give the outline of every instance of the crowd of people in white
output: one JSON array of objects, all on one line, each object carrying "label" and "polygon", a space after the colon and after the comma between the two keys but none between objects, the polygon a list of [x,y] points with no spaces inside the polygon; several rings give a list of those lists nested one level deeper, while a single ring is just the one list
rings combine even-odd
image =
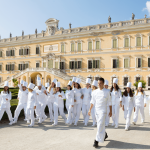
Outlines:
[{"label": "crowd of people in white", "polygon": [[[25,119],[23,120],[27,121],[29,127],[33,127],[35,123],[35,120],[38,120],[38,124],[44,122],[47,117],[45,113],[45,108],[47,104],[49,112],[50,121],[54,127],[58,125],[58,112],[64,120],[65,124],[77,126],[80,116],[82,109],[83,120],[84,126],[88,125],[90,115],[92,116],[93,124],[92,126],[97,126],[97,133],[95,141],[93,146],[96,147],[98,146],[98,142],[103,142],[108,136],[105,131],[105,127],[109,125],[110,116],[113,121],[112,126],[117,129],[119,125],[119,112],[121,107],[124,112],[124,117],[126,121],[125,130],[129,130],[131,119],[132,111],[134,110],[133,124],[136,125],[139,109],[141,116],[141,121],[143,124],[145,120],[144,109],[145,106],[146,108],[147,100],[150,100],[150,96],[146,96],[144,91],[142,88],[142,83],[140,82],[138,83],[138,87],[135,93],[131,90],[131,83],[129,82],[127,83],[127,87],[123,93],[121,91],[118,85],[118,79],[116,78],[113,79],[113,84],[111,88],[112,89],[108,89],[109,84],[108,81],[101,78],[97,81],[95,79],[91,85],[91,79],[89,78],[86,79],[86,84],[84,88],[80,87],[81,79],[74,77],[67,85],[67,89],[64,94],[61,88],[60,82],[54,79],[51,84],[47,83],[43,86],[39,77],[37,77],[37,87],[32,83],[27,84],[27,82],[19,80],[18,88],[19,86],[18,98],[19,102],[14,114],[14,119],[12,115],[10,108],[11,93],[9,90],[9,86],[7,81],[5,81],[4,88],[1,92],[0,99],[0,121],[5,111],[6,111],[10,122],[9,125],[17,124],[18,117],[22,109],[24,109]],[[64,99],[66,99],[66,106],[68,114],[67,119],[64,110]],[[36,117],[33,115],[35,110]],[[150,107],[149,112],[150,114]]]}]

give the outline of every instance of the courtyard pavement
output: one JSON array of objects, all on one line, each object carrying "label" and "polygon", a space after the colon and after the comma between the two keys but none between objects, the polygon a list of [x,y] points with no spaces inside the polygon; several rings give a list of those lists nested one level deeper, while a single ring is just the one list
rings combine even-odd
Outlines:
[{"label": "courtyard pavement", "polygon": [[[27,127],[27,123],[23,121],[23,118],[20,118],[17,124],[9,127],[7,120],[0,123],[0,150],[89,150],[96,149],[92,147],[96,134],[96,127],[92,127],[92,122],[91,117],[89,123],[87,127],[83,126],[83,119],[82,113],[77,127],[65,125],[62,119],[59,116],[59,122],[58,126],[54,127],[51,124],[48,119],[43,123],[39,125],[36,120],[35,126],[32,128]],[[119,119],[120,124],[118,129],[114,129],[110,124],[106,129],[108,134],[108,138],[103,144],[99,143],[98,149],[104,150],[107,149],[111,150],[111,149],[115,150],[117,149],[128,150],[135,149],[133,150],[141,149],[146,150],[144,149],[150,150],[150,124],[149,105],[145,109],[145,123],[141,124],[140,114],[138,119],[137,126],[131,125],[129,132],[124,130],[125,122],[123,112],[120,108],[120,115]],[[112,119],[110,119],[110,123],[112,123]]]}]

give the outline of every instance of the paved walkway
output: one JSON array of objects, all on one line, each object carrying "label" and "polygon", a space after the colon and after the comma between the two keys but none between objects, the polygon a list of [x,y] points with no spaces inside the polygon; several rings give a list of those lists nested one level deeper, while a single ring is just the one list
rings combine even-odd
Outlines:
[{"label": "paved walkway", "polygon": [[[59,118],[59,125],[56,127],[51,126],[48,118],[44,123],[40,125],[36,124],[34,128],[28,128],[26,123],[21,118],[17,124],[9,127],[8,122],[4,124],[0,123],[0,150],[89,150],[96,149],[92,147],[95,138],[96,132],[96,127],[91,127],[92,123],[91,118],[88,127],[83,127],[83,121],[81,118],[77,127],[71,126],[70,127],[66,126],[61,118]],[[109,138],[102,144],[99,143],[99,149],[105,150],[106,149],[114,149],[112,150],[121,149],[128,149],[126,150],[135,149],[146,149],[150,150],[150,117],[148,113],[148,106],[145,109],[145,115],[146,119],[144,124],[140,124],[140,114],[139,117],[138,122],[136,126],[131,126],[129,131],[124,131],[125,121],[123,115],[123,111],[120,110],[120,125],[118,129],[114,129],[111,125],[107,127],[107,131]],[[82,114],[81,117],[82,119]]]}]

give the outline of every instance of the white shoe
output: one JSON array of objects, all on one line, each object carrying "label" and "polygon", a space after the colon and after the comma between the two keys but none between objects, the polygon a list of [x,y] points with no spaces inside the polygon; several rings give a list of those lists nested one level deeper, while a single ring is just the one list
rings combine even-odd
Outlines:
[{"label": "white shoe", "polygon": [[10,122],[9,125],[12,125],[13,123],[14,122]]},{"label": "white shoe", "polygon": [[43,121],[38,121],[38,124],[41,124],[42,122]]},{"label": "white shoe", "polygon": [[116,129],[119,127],[117,126],[113,127]]},{"label": "white shoe", "polygon": [[28,127],[32,127],[34,126],[30,124],[29,126],[28,124]]},{"label": "white shoe", "polygon": [[30,124],[30,122],[31,121],[27,120],[27,124]]},{"label": "white shoe", "polygon": [[75,123],[74,126],[77,126],[77,123]]},{"label": "white shoe", "polygon": [[11,123],[14,124],[18,122],[15,120]]},{"label": "white shoe", "polygon": [[131,123],[134,125],[136,125],[136,123],[134,122]]},{"label": "white shoe", "polygon": [[125,131],[128,131],[128,128],[125,128]]},{"label": "white shoe", "polygon": [[52,126],[56,126],[58,125],[54,123],[53,125],[52,123]]},{"label": "white shoe", "polygon": [[113,124],[112,122],[112,126],[115,126],[114,122]]}]

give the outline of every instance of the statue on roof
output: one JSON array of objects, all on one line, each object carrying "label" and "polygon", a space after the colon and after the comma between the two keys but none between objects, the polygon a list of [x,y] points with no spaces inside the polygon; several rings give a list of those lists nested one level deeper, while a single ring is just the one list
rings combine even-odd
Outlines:
[{"label": "statue on roof", "polygon": [[147,17],[146,13],[145,15],[144,15],[146,19]]},{"label": "statue on roof", "polygon": [[135,16],[136,15],[132,13],[132,20],[134,20]]},{"label": "statue on roof", "polygon": [[35,29],[35,34],[37,34],[37,29]]},{"label": "statue on roof", "polygon": [[10,32],[10,38],[12,38],[12,34]]},{"label": "statue on roof", "polygon": [[71,30],[71,25],[73,24],[69,23],[69,27]]},{"label": "statue on roof", "polygon": [[111,23],[111,17],[109,15],[108,19],[108,23]]},{"label": "statue on roof", "polygon": [[22,36],[24,36],[24,31],[22,29]]}]

